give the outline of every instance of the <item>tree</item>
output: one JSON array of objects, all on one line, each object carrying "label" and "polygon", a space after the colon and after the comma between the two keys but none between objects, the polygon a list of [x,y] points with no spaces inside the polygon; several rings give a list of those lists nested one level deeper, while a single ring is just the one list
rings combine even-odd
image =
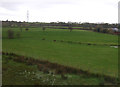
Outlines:
[{"label": "tree", "polygon": [[71,24],[70,26],[69,24],[68,28],[70,31],[71,33],[73,29]]},{"label": "tree", "polygon": [[103,26],[97,25],[94,30],[94,31],[99,32],[101,31],[102,27]]},{"label": "tree", "polygon": [[8,33],[8,37],[9,39],[13,39],[14,37],[14,31],[10,29],[9,29],[7,33]]},{"label": "tree", "polygon": [[108,29],[102,29],[101,32],[104,33],[108,33]]},{"label": "tree", "polygon": [[42,27],[42,29],[44,32],[46,28],[44,27]]},{"label": "tree", "polygon": [[28,26],[29,28],[29,23],[25,23],[26,27],[26,29],[24,30],[28,31],[29,30]]}]

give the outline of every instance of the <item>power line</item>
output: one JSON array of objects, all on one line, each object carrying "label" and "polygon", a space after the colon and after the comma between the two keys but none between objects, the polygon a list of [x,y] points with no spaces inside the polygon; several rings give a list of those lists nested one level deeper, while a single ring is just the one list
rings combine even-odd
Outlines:
[{"label": "power line", "polygon": [[29,11],[27,9],[27,22],[29,22]]}]

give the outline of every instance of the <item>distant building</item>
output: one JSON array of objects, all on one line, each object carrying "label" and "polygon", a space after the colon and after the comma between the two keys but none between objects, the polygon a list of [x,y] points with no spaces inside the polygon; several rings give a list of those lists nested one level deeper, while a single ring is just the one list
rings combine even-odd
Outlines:
[{"label": "distant building", "polygon": [[120,30],[117,28],[110,28],[115,32],[120,32]]},{"label": "distant building", "polygon": [[120,29],[116,28],[111,28],[114,32],[114,34],[118,34],[116,35],[120,34]]}]

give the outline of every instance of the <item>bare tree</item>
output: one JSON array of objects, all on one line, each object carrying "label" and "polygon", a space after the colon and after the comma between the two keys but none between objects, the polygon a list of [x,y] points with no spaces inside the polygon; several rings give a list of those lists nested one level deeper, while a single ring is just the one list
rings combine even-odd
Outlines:
[{"label": "bare tree", "polygon": [[44,32],[46,28],[44,27],[42,27],[42,29]]},{"label": "bare tree", "polygon": [[68,28],[70,31],[70,33],[73,29],[72,26],[69,26]]},{"label": "bare tree", "polygon": [[8,37],[9,39],[13,39],[14,37],[14,31],[10,29],[9,29],[7,33],[8,33]]}]

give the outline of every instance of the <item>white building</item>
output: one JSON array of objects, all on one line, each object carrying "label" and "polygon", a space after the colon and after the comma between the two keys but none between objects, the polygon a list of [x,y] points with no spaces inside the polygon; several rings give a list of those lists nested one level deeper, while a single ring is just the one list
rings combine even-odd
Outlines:
[{"label": "white building", "polygon": [[117,28],[111,28],[113,31],[118,32],[119,32],[119,29]]}]

